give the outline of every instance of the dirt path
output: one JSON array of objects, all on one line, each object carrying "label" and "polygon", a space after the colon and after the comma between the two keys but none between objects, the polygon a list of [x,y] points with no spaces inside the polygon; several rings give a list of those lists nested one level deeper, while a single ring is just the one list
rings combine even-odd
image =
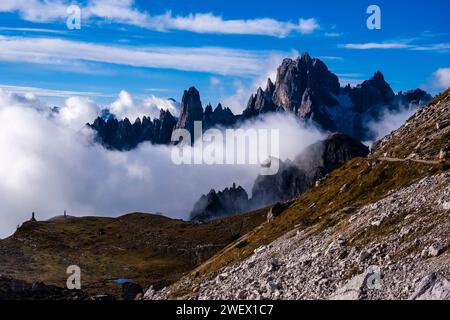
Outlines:
[{"label": "dirt path", "polygon": [[382,161],[395,162],[402,162],[411,161],[419,163],[429,164],[436,165],[434,164],[438,164],[442,161],[436,160],[431,160],[413,159],[403,159],[399,158],[383,157],[379,157],[378,159]]}]

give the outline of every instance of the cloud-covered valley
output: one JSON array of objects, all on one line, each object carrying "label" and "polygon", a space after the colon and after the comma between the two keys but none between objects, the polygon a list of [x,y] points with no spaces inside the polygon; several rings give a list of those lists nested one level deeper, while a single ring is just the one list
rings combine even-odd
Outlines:
[{"label": "cloud-covered valley", "polygon": [[[159,212],[171,217],[186,219],[195,201],[212,188],[221,189],[235,182],[250,191],[254,180],[259,171],[259,165],[175,165],[171,160],[171,147],[143,143],[135,150],[128,152],[109,151],[94,142],[94,133],[83,125],[92,120],[101,112],[99,106],[88,99],[72,97],[66,100],[57,113],[50,113],[47,104],[31,95],[14,94],[0,89],[0,209],[0,238],[13,233],[17,225],[30,218],[33,210],[40,221],[62,214],[65,209],[71,215],[98,215],[115,216],[134,211]],[[307,145],[322,138],[323,134],[314,127],[299,123],[293,116],[275,114],[247,124],[243,128],[280,128],[280,155],[282,159],[292,158]],[[137,103],[123,92],[115,103],[118,111],[131,114],[145,112],[145,103]]]}]

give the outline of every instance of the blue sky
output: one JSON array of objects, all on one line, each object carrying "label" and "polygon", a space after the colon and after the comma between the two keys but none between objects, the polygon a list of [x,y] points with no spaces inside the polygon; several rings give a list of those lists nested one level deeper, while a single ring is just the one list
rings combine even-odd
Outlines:
[{"label": "blue sky", "polygon": [[[322,1],[220,1],[214,0],[168,1],[95,0],[90,1],[40,0],[2,0],[0,4],[0,86],[14,92],[31,92],[55,104],[70,96],[79,95],[88,97],[105,106],[115,100],[120,90],[126,90],[137,99],[152,95],[180,100],[182,90],[195,85],[201,93],[203,103],[224,101],[237,110],[248,99],[248,95],[272,73],[283,58],[307,51],[313,56],[321,58],[341,79],[341,85],[358,83],[368,78],[377,70],[381,70],[395,91],[421,87],[435,94],[450,84],[450,30],[448,20],[450,4],[447,0],[409,1],[364,1],[360,0]],[[82,9],[81,30],[69,30],[66,25],[67,16],[66,9],[71,4],[76,4]],[[377,4],[381,10],[381,30],[369,30],[366,26],[367,6]]]}]

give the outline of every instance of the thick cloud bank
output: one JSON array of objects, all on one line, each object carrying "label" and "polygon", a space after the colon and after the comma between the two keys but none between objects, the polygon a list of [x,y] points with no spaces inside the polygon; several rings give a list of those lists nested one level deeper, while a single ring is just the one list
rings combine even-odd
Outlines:
[{"label": "thick cloud bank", "polygon": [[[30,218],[32,210],[40,221],[62,214],[65,209],[71,215],[101,215],[114,216],[134,211],[157,212],[176,218],[187,218],[194,202],[211,188],[221,189],[235,182],[250,190],[259,169],[258,165],[175,165],[171,160],[171,146],[154,146],[145,142],[135,150],[124,153],[106,150],[93,142],[93,132],[83,126],[88,121],[92,121],[100,111],[99,107],[89,99],[69,98],[57,113],[49,113],[45,104],[32,96],[11,94],[0,89],[0,238],[13,233],[17,225]],[[323,134],[313,127],[299,123],[293,116],[274,114],[252,123],[246,123],[243,127],[280,129],[280,158],[292,158],[306,146],[322,138]],[[132,112],[129,108],[133,104],[127,104],[126,112]]]}]

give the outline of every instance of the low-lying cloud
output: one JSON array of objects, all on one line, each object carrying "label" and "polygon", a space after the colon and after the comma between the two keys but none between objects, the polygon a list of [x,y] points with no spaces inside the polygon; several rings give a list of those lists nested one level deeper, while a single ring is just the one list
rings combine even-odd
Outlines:
[{"label": "low-lying cloud", "polygon": [[[212,188],[221,189],[235,182],[250,190],[254,180],[259,171],[259,165],[175,165],[171,160],[171,146],[155,146],[145,142],[131,152],[110,151],[93,142],[94,133],[83,125],[101,110],[94,102],[83,98],[70,98],[62,105],[58,114],[48,112],[46,104],[32,96],[13,94],[0,89],[0,165],[0,238],[13,233],[17,225],[30,218],[32,211],[36,212],[37,219],[44,220],[60,214],[65,210],[71,215],[96,215],[115,216],[133,211],[160,212],[175,218],[187,218],[195,200]],[[322,138],[323,134],[312,126],[301,124],[291,115],[275,114],[245,125],[242,128],[280,128],[280,153],[282,159],[292,158],[306,146]]]},{"label": "low-lying cloud", "polygon": [[[417,110],[417,106],[413,105],[402,107],[398,110],[393,111],[385,110],[378,121],[372,121],[367,124],[368,129],[372,132],[374,137],[375,137],[375,141],[382,138],[393,131],[397,129],[405,123]],[[369,144],[373,142],[372,140]]]}]

